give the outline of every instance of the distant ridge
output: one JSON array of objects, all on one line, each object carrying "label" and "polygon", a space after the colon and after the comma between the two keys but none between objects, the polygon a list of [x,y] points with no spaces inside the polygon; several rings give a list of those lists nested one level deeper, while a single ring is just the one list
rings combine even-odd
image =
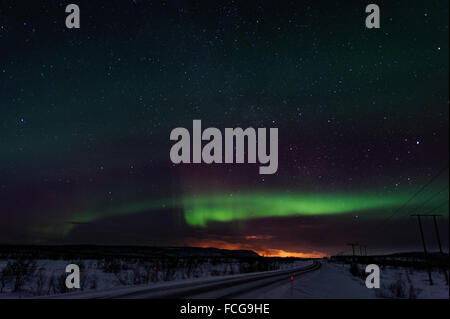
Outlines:
[{"label": "distant ridge", "polygon": [[169,258],[178,257],[178,258],[201,257],[241,258],[257,258],[261,256],[250,250],[230,250],[214,248],[184,247],[161,247],[139,246],[120,246],[98,245],[0,245],[0,258],[4,259],[9,258],[13,259],[17,258],[36,259],[88,259],[111,258],[140,258],[138,259]]}]

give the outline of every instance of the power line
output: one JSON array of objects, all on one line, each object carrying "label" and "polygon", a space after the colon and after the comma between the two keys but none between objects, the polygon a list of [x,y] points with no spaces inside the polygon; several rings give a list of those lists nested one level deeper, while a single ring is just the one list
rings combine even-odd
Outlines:
[{"label": "power line", "polygon": [[422,208],[429,202],[441,193],[449,188],[449,186],[447,185],[440,190],[434,194],[432,195],[420,205],[415,208],[411,213],[411,214],[416,212],[417,211]]},{"label": "power line", "polygon": [[[448,203],[449,199],[447,198],[442,203],[437,206],[432,208],[428,211],[427,211],[423,214],[430,214],[441,208],[446,206]],[[427,200],[422,203],[422,205],[417,206],[419,207],[423,207],[425,203],[429,201],[430,199],[429,197]],[[417,208],[410,212],[410,214],[414,213],[418,211],[418,209]],[[397,219],[397,220],[392,223],[398,223],[400,220]],[[438,194],[435,194],[431,196],[434,197]],[[447,185],[444,189],[448,188],[448,186]],[[442,192],[442,190],[438,192],[438,193]],[[404,217],[404,214],[403,215]]]},{"label": "power line", "polygon": [[445,201],[440,205],[426,212],[425,214],[430,214],[443,207],[447,205],[448,205],[448,199]]},{"label": "power line", "polygon": [[430,185],[444,172],[448,169],[448,165],[442,169],[435,175],[425,184],[408,199],[401,207],[397,209],[387,218],[381,222],[378,226],[381,226],[391,219],[399,212],[403,209],[415,198],[426,188]]}]

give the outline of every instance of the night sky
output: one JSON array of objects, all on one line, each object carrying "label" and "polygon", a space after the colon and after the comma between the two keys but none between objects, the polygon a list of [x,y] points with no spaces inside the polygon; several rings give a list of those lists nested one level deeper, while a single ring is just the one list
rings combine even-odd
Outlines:
[{"label": "night sky", "polygon": [[[381,7],[381,29],[365,29],[365,1],[146,1],[142,0],[86,1],[8,1],[0,1],[0,244],[111,244],[237,248],[252,249],[264,255],[320,256],[349,251],[349,241],[367,245],[370,253],[422,249],[416,220],[408,216],[413,213],[443,214],[438,220],[445,251],[449,241],[448,169],[449,157],[449,100],[448,1],[374,1]],[[279,131],[279,168],[275,175],[259,175],[258,164],[172,164],[169,155],[171,130],[179,126],[192,130],[192,120],[201,119],[203,127],[277,127]],[[66,4],[77,3],[81,10],[81,29],[65,28]],[[438,249],[431,219],[424,224],[429,250]]]}]

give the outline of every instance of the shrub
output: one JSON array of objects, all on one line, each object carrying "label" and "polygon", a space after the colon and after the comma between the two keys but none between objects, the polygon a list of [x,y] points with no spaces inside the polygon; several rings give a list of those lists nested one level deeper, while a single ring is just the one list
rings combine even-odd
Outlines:
[{"label": "shrub", "polygon": [[350,266],[350,272],[353,276],[358,277],[362,276],[361,275],[361,270],[359,268],[358,264],[354,263],[353,262]]},{"label": "shrub", "polygon": [[395,298],[406,298],[406,289],[405,284],[401,276],[399,276],[394,282],[389,285],[389,290]]},{"label": "shrub", "polygon": [[2,290],[8,281],[13,283],[13,292],[17,292],[21,291],[25,282],[29,281],[34,274],[36,270],[36,261],[27,261],[20,259],[13,261],[9,261],[4,269],[3,269],[1,277],[2,277]]}]

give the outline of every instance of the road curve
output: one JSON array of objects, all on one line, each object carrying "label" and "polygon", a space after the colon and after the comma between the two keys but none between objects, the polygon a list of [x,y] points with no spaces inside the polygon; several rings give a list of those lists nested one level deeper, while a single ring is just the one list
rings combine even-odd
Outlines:
[{"label": "road curve", "polygon": [[105,298],[136,299],[169,299],[192,298],[232,298],[237,297],[241,294],[246,293],[255,289],[259,289],[265,286],[272,285],[277,282],[281,283],[290,281],[292,277],[296,277],[309,272],[315,271],[321,267],[321,263],[317,261],[313,261],[311,265],[285,270],[267,272],[267,273],[250,274],[228,279],[223,278],[207,282],[198,282],[182,283],[166,287],[142,289],[138,291],[130,292],[114,295],[109,295]]}]

